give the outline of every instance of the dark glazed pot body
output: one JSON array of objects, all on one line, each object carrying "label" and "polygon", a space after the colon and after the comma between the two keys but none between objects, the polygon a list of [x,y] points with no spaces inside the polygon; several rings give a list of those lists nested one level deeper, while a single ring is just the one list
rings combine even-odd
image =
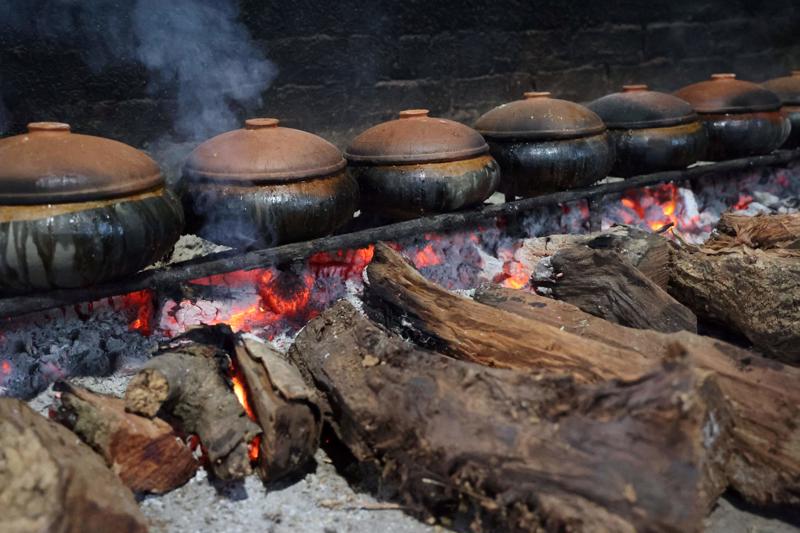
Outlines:
[{"label": "dark glazed pot body", "polygon": [[211,241],[241,249],[265,247],[318,238],[332,233],[351,219],[357,207],[358,197],[357,183],[345,172],[346,163],[341,153],[334,145],[315,135],[296,129],[280,127],[277,119],[247,119],[245,128],[224,133],[205,142],[193,151],[185,164],[180,189],[187,216],[189,229]]},{"label": "dark glazed pot body", "polygon": [[84,287],[128,276],[161,258],[170,250],[181,234],[184,218],[179,199],[164,187],[164,180],[155,162],[140,151],[113,140],[71,133],[68,125],[59,123],[31,123],[26,134],[0,140],[0,237],[0,292],[11,293]]},{"label": "dark glazed pot body", "polygon": [[708,136],[708,146],[704,158],[711,161],[718,161],[767,154],[780,147],[785,141],[789,135],[791,126],[787,117],[780,111],[764,112],[716,114],[700,114]]},{"label": "dark glazed pot body", "polygon": [[708,137],[708,144],[704,159],[715,161],[767,154],[780,147],[786,140],[790,131],[790,123],[781,110],[781,101],[777,94],[754,83],[737,80],[734,74],[713,74],[711,80],[693,84],[676,91],[674,94],[690,103],[698,114],[705,127]]},{"label": "dark glazed pot body", "polygon": [[633,129],[608,129],[616,149],[616,159],[610,175],[626,178],[661,171],[683,169],[704,157],[707,145],[707,136],[704,126],[698,122],[669,127]]},{"label": "dark glazed pot body", "polygon": [[344,170],[333,175],[294,182],[259,185],[205,183],[187,184],[182,191],[182,200],[191,222],[187,229],[213,242],[222,243],[235,248],[260,248],[312,239],[332,233],[351,219],[358,203],[358,185]]},{"label": "dark glazed pot body", "polygon": [[790,124],[790,133],[786,140],[782,146],[783,148],[792,149],[800,148],[800,105],[784,105],[783,111]]},{"label": "dark glazed pot body", "polygon": [[698,161],[704,154],[707,144],[707,136],[704,128],[690,104],[674,96],[656,91],[650,91],[646,85],[626,85],[621,92],[613,93],[592,102],[587,106],[604,120],[615,146],[616,160],[611,172],[613,176],[626,177],[683,168]]},{"label": "dark glazed pot body", "polygon": [[763,87],[775,93],[780,99],[783,104],[783,110],[790,122],[791,126],[791,130],[788,138],[782,146],[783,148],[794,149],[800,147],[800,70],[792,70],[791,75],[773,79],[766,82],[762,83]]},{"label": "dark glazed pot body", "polygon": [[361,193],[362,209],[391,219],[407,219],[453,211],[479,204],[496,190],[500,181],[500,168],[495,160],[488,155],[455,162],[397,165],[352,165],[348,167],[350,173],[357,180]]},{"label": "dark glazed pot body", "polygon": [[595,136],[549,141],[513,141],[489,140],[490,151],[502,169],[502,178],[499,190],[508,195],[528,197],[569,189],[587,186],[607,176],[614,160],[613,144],[607,132]]},{"label": "dark glazed pot body", "polygon": [[551,98],[548,92],[527,92],[524,99],[499,106],[480,117],[475,126],[488,142],[491,153],[500,166],[502,177],[499,189],[507,195],[527,197],[589,185],[605,177],[613,164],[614,155],[613,146],[601,118],[587,108],[573,102]]},{"label": "dark glazed pot body", "polygon": [[353,140],[346,153],[349,172],[359,183],[362,210],[389,219],[406,219],[458,210],[479,204],[496,190],[500,180],[500,170],[496,161],[488,154],[489,149],[484,139],[475,130],[454,121],[430,117],[427,110],[407,110],[400,113],[399,118],[370,128]]},{"label": "dark glazed pot body", "polygon": [[183,213],[179,200],[172,192],[162,189],[117,200],[38,206],[4,206],[0,208],[0,290],[11,293],[39,290],[83,287],[127,276],[160,259],[169,251],[180,236],[183,225]]}]

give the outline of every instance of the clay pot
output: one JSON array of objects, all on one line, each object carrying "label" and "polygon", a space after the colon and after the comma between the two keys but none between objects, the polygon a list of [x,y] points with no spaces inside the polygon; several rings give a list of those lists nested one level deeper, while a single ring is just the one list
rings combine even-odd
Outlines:
[{"label": "clay pot", "polygon": [[781,147],[792,149],[800,147],[800,70],[793,70],[790,76],[782,77],[767,81],[761,84],[761,86],[775,93],[780,99],[783,105],[782,110],[790,122],[791,126],[790,135]]},{"label": "clay pot", "polygon": [[334,145],[311,133],[279,126],[279,120],[271,118],[258,118],[245,121],[245,128],[224,133],[201,144],[189,156],[184,166],[180,189],[186,211],[188,229],[211,241],[237,248],[256,248],[312,239],[330,234],[350,220],[356,208],[358,196],[357,184],[345,172],[346,163],[341,153]]},{"label": "clay pot", "polygon": [[349,172],[358,182],[361,193],[363,211],[391,219],[405,219],[457,210],[479,204],[496,190],[500,178],[498,165],[489,154],[488,146],[479,134],[467,126],[450,120],[429,117],[429,110],[403,110],[397,119],[377,125],[365,131],[355,138],[345,152],[349,165]]},{"label": "clay pot", "polygon": [[689,103],[671,95],[648,90],[647,85],[629,85],[623,87],[623,91],[605,96],[590,103],[588,107],[604,121],[615,145],[616,159],[610,174],[614,176],[627,177],[667,170],[681,169],[698,161],[704,154],[707,143],[706,131]]},{"label": "clay pot", "polygon": [[579,104],[550,97],[550,92],[527,92],[524,99],[499,106],[480,117],[475,126],[488,142],[490,151],[501,167],[502,175],[500,190],[508,195],[528,197],[568,189],[587,186],[605,177],[613,164],[613,145],[602,121],[594,112]]},{"label": "clay pot", "polygon": [[674,95],[690,103],[701,119],[708,135],[708,144],[704,159],[715,161],[760,155],[769,153],[781,146],[789,135],[790,125],[788,120],[781,111],[781,102],[776,94],[756,84],[736,79],[734,74],[713,74],[711,80],[693,84],[676,91]]},{"label": "clay pot", "polygon": [[28,124],[28,133],[0,140],[0,291],[11,292],[83,287],[127,276],[159,259],[170,250],[180,235],[183,224],[183,214],[177,197],[167,190],[157,164],[145,154],[123,143],[98,137],[71,133],[68,124],[46,122]]}]

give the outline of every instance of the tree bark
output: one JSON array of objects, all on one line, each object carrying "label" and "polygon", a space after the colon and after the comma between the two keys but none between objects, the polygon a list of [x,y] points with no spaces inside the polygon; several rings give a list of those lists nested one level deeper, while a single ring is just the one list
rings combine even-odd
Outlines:
[{"label": "tree bark", "polygon": [[673,345],[677,342],[684,346],[693,365],[714,374],[726,400],[730,404],[734,422],[732,434],[734,452],[726,471],[731,486],[751,502],[761,505],[783,504],[800,505],[800,429],[800,369],[780,364],[718,340],[685,332],[669,334],[620,326],[589,314],[568,303],[550,299],[531,293],[486,285],[475,292],[476,301],[561,328],[570,333],[609,344],[634,350],[646,358],[656,361],[669,355]]},{"label": "tree bark", "polygon": [[248,449],[251,442],[262,430],[249,418],[222,376],[221,371],[227,371],[229,360],[228,354],[214,342],[208,343],[199,342],[188,336],[148,362],[129,383],[125,396],[125,406],[128,411],[152,418],[161,411],[184,432],[198,436],[208,457],[212,472],[218,477],[225,480],[242,478],[252,473]]},{"label": "tree bark", "polygon": [[272,481],[297,473],[311,461],[318,448],[322,424],[320,411],[315,390],[307,385],[298,371],[280,355],[265,344],[237,335],[233,352],[236,367],[240,369],[246,380],[250,402],[256,418],[263,431],[259,445],[258,474],[265,481]]},{"label": "tree bark", "polygon": [[612,378],[635,379],[642,375],[641,368],[653,363],[637,352],[622,347],[612,346],[565,332],[547,324],[534,321],[457,296],[443,288],[428,281],[396,252],[380,242],[376,247],[373,260],[367,270],[369,283],[365,290],[365,302],[368,312],[373,319],[391,328],[411,335],[422,344],[457,358],[490,366],[547,371],[557,368],[583,382],[595,382]]},{"label": "tree bark", "polygon": [[770,250],[782,254],[796,255],[800,254],[800,214],[772,215],[762,215],[751,217],[724,213],[717,225],[710,239],[703,246],[708,249],[726,249],[738,246],[744,246],[748,248]]},{"label": "tree bark", "polygon": [[723,488],[722,467],[727,460],[729,417],[713,379],[676,360],[635,381],[583,386],[568,378],[543,378],[522,372],[488,368],[417,349],[366,320],[344,300],[309,323],[298,335],[289,355],[324,395],[325,413],[337,434],[358,460],[376,463],[385,478],[395,484],[408,507],[419,514],[446,515],[466,505],[478,516],[472,526],[519,531],[699,531],[706,511]]},{"label": "tree bark", "polygon": [[697,318],[690,310],[678,302],[630,263],[619,253],[612,249],[597,247],[600,239],[595,239],[587,245],[577,245],[560,249],[550,257],[542,260],[537,269],[533,284],[540,293],[551,294],[556,298],[570,303],[591,314],[625,326],[664,332],[686,331],[697,332]]},{"label": "tree bark", "polygon": [[74,432],[105,459],[106,463],[120,478],[127,487],[136,492],[164,493],[180,486],[193,477],[198,465],[190,449],[183,443],[170,425],[158,418],[150,419],[134,414],[125,412],[124,401],[118,398],[97,394],[67,383],[61,383],[57,387],[61,392],[60,403],[56,416],[57,420]]},{"label": "tree bark", "polygon": [[87,531],[111,531],[127,533],[146,533],[147,523],[138,506],[132,493],[104,463],[103,459],[62,426],[39,415],[24,403],[16,399],[0,398],[0,530],[18,533],[36,533],[44,531],[59,533],[79,533]]}]

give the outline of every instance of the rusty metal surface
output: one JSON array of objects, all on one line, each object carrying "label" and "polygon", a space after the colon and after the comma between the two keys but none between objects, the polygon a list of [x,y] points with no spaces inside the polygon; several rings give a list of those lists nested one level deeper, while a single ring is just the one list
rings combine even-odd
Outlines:
[{"label": "rusty metal surface", "polygon": [[11,205],[28,205],[79,202],[121,197],[153,189],[163,185],[164,181],[158,165],[144,153],[128,145],[107,138],[71,133],[69,124],[51,122],[29,123],[27,133],[0,140],[0,204]]}]

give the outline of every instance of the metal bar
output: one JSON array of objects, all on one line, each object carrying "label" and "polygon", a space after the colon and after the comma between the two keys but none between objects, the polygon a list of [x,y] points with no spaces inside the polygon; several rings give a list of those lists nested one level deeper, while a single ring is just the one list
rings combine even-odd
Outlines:
[{"label": "metal bar", "polygon": [[361,248],[382,240],[397,240],[416,236],[430,232],[443,232],[472,226],[501,217],[518,217],[540,207],[588,199],[594,199],[628,190],[677,181],[693,181],[712,174],[775,166],[784,166],[794,161],[800,161],[800,150],[781,150],[768,155],[700,165],[688,169],[651,174],[582,189],[566,191],[495,205],[489,205],[473,210],[422,218],[359,231],[266,249],[244,252],[225,252],[138,273],[128,278],[87,288],[49,291],[36,294],[0,298],[0,318],[12,318],[25,314],[147,289],[163,291],[173,285],[212,275],[284,264],[304,259],[317,252]]}]

